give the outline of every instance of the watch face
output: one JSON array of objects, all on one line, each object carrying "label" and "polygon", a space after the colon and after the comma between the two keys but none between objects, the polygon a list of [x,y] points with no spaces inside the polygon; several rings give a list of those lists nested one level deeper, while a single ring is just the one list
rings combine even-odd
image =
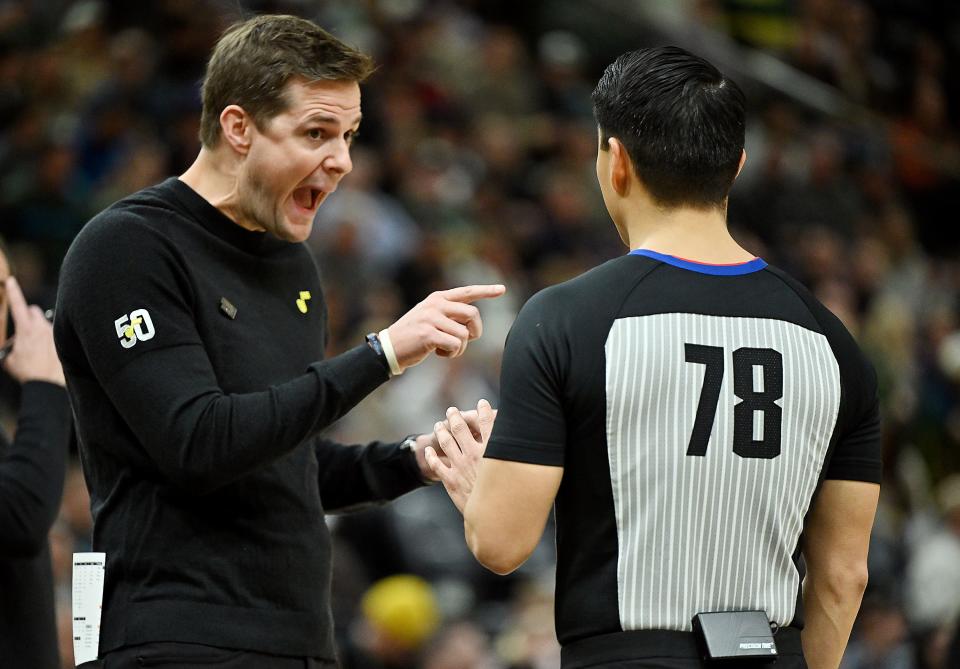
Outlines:
[{"label": "watch face", "polygon": [[374,333],[366,334],[366,342],[378,355],[383,356],[385,355],[380,341],[378,335]]}]

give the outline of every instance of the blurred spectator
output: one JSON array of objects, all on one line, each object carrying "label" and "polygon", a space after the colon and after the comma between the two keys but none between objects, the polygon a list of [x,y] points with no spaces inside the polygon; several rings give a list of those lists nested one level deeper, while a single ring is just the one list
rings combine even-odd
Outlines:
[{"label": "blurred spectator", "polygon": [[913,669],[918,666],[915,660],[914,651],[909,641],[907,624],[900,609],[891,602],[872,599],[864,599],[858,621],[858,633],[845,653],[840,669]]},{"label": "blurred spectator", "polygon": [[907,610],[911,624],[924,631],[938,628],[945,623],[960,619],[960,474],[953,474],[940,484],[937,497],[943,524],[928,538],[917,546],[908,566],[907,577]]},{"label": "blurred spectator", "polygon": [[552,618],[553,597],[552,592],[553,577],[551,573],[548,578],[530,581],[525,587],[521,588],[510,616],[496,641],[498,652],[510,669],[546,669],[559,666],[560,658],[560,647],[556,639]]},{"label": "blurred spectator", "polygon": [[949,647],[947,650],[947,655],[944,663],[944,667],[955,667],[960,666],[960,621],[958,621],[957,625],[954,626],[954,630],[951,642]]},{"label": "blurred spectator", "polygon": [[369,588],[362,598],[362,617],[357,623],[354,633],[354,643],[340,659],[345,669],[412,669],[421,666],[420,657],[424,647],[440,623],[440,616],[431,586],[418,576],[399,574],[382,579]]},{"label": "blurred spectator", "polygon": [[431,643],[424,654],[422,669],[497,669],[501,666],[496,660],[490,647],[489,641],[481,630],[476,625],[469,622],[460,622],[444,628]]}]

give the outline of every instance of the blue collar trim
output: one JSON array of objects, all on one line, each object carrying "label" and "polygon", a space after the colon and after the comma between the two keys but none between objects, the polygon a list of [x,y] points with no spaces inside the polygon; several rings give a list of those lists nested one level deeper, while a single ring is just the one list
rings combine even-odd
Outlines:
[{"label": "blue collar trim", "polygon": [[637,249],[630,252],[629,255],[645,256],[665,263],[680,268],[704,274],[723,276],[732,276],[748,274],[759,271],[767,267],[767,263],[761,258],[757,257],[752,260],[742,263],[727,265],[722,265],[703,263],[680,258],[671,255],[663,254],[646,249]]}]

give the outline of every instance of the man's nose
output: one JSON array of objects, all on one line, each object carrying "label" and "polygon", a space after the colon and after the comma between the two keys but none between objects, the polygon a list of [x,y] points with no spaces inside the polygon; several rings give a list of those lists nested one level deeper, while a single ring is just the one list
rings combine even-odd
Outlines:
[{"label": "man's nose", "polygon": [[352,160],[350,154],[350,147],[347,141],[341,140],[334,151],[324,159],[322,164],[324,169],[328,172],[332,172],[342,176],[348,174],[352,169]]}]

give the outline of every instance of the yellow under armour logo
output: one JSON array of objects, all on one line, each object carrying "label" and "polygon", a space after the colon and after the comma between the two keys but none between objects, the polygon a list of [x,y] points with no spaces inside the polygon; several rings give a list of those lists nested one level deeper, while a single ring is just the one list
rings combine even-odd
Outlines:
[{"label": "yellow under armour logo", "polygon": [[308,310],[307,300],[308,302],[311,298],[311,293],[308,291],[300,291],[299,297],[296,301],[296,305],[301,313],[306,314]]},{"label": "yellow under armour logo", "polygon": [[133,339],[135,336],[135,327],[143,322],[142,317],[136,317],[126,328],[124,331],[124,335],[129,339]]}]

